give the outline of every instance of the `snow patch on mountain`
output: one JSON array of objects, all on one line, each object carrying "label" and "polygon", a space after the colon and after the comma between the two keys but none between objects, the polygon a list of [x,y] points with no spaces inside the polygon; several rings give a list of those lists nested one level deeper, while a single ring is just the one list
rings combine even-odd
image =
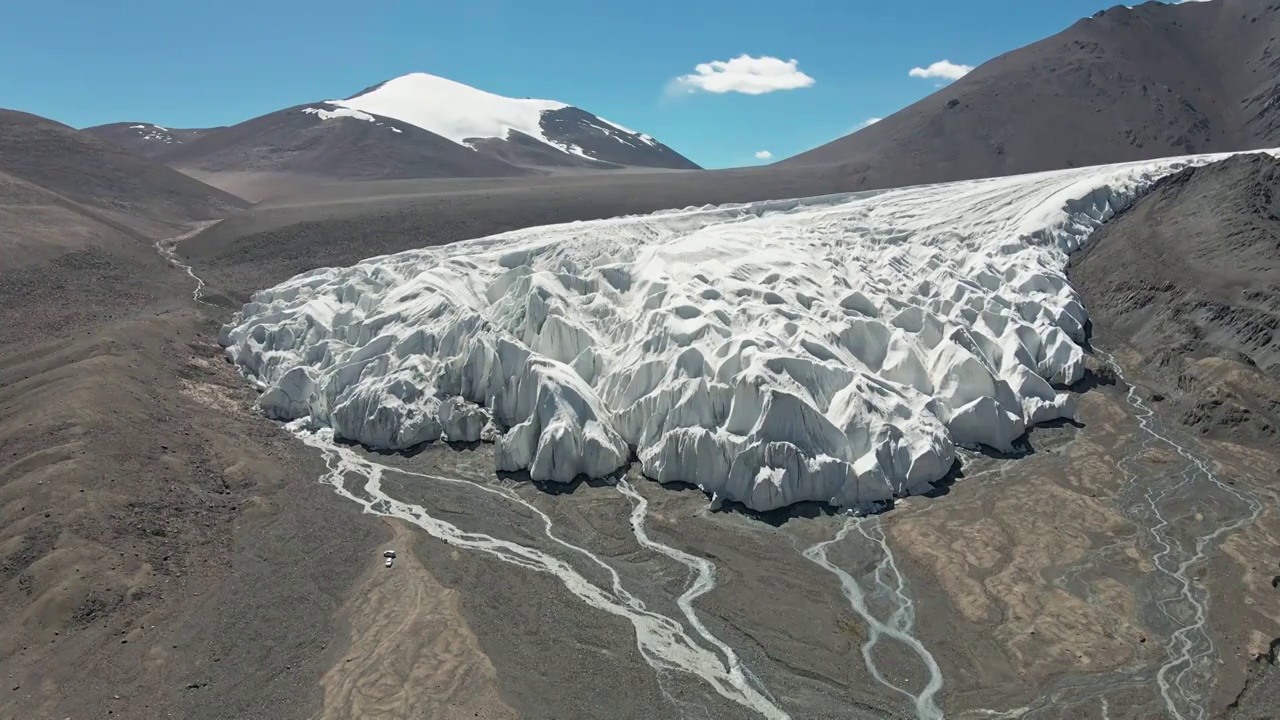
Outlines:
[{"label": "snow patch on mountain", "polygon": [[595,116],[601,121],[624,133],[632,135],[640,135],[640,133],[619,124],[598,116]]},{"label": "snow patch on mountain", "polygon": [[[655,146],[659,143],[654,138],[646,134],[640,133],[606,119],[597,116],[598,119],[618,130],[628,135],[633,136],[642,142],[651,146]],[[619,139],[620,142],[628,142],[615,135],[615,139]]]},{"label": "snow patch on mountain", "polygon": [[144,140],[162,142],[166,144],[181,143],[182,141],[178,140],[171,135],[169,129],[158,125],[138,124],[129,126],[129,130],[137,130],[140,137]]},{"label": "snow patch on mountain", "polygon": [[566,482],[581,474],[600,478],[625,465],[634,451],[646,476],[663,482],[684,481],[761,511],[809,500],[849,507],[926,491],[950,470],[957,445],[984,445],[1007,452],[1030,425],[1073,415],[1074,398],[1055,389],[1082,378],[1085,310],[1064,274],[1067,257],[1090,233],[1165,175],[1226,156],[1198,156],[885,191],[693,209],[528,229],[460,243],[368,259],[352,267],[317,269],[256,294],[221,337],[228,356],[261,386],[260,406],[277,419],[311,418],[340,436],[376,448],[403,449],[431,440],[495,440],[498,470],[528,470],[534,479]]},{"label": "snow patch on mountain", "polygon": [[328,120],[338,118],[351,118],[371,122],[375,122],[375,118],[371,115],[360,111],[347,108],[338,108],[331,110],[320,108],[309,107],[301,109],[303,113],[316,115],[320,120]]},{"label": "snow patch on mountain", "polygon": [[[596,116],[603,122],[627,135],[632,136],[642,142],[651,146],[656,146],[658,143],[656,139],[646,134],[635,131],[606,119]],[[630,143],[622,137],[605,132],[612,135],[621,142]]]}]

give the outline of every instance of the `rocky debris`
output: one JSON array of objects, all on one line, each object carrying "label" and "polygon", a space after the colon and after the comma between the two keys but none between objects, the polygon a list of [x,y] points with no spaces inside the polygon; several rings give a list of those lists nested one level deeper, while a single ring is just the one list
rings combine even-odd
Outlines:
[{"label": "rocky debris", "polygon": [[1166,405],[1170,417],[1208,437],[1270,447],[1275,443],[1280,421],[1280,161],[1264,155],[1246,155],[1198,168],[1191,168],[1159,181],[1149,194],[1096,232],[1073,258],[1069,275],[1097,327],[1105,329],[1096,343],[1114,349],[1126,344],[1144,357],[1137,374],[1151,389],[1150,400]]}]

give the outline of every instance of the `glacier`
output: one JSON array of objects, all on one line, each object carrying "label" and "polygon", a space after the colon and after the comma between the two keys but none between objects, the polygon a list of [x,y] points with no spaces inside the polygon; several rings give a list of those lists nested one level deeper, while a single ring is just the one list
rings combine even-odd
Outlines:
[{"label": "glacier", "polygon": [[568,482],[581,475],[602,478],[637,460],[645,476],[663,483],[684,482],[761,511],[810,500],[850,508],[928,491],[953,465],[957,446],[985,446],[1005,452],[1034,424],[1073,416],[1076,401],[1064,388],[1082,378],[1087,313],[1064,275],[1069,253],[1165,175],[1227,157],[1221,153],[880,191],[697,208],[526,229],[448,245],[371,258],[350,267],[314,269],[254,295],[221,334],[226,355],[262,389],[258,404],[272,417],[330,427],[336,437],[380,449],[403,449],[436,440],[494,442],[497,471],[527,470],[534,480]]}]

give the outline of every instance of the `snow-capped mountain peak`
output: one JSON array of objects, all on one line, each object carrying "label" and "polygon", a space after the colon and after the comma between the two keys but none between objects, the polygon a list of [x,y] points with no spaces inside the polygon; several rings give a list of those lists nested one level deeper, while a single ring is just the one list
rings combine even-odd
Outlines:
[{"label": "snow-capped mountain peak", "polygon": [[698,166],[652,137],[555,100],[505,97],[427,73],[415,73],[388,80],[345,99],[300,103],[223,128],[173,129],[146,123],[113,123],[88,129],[99,137],[178,167],[197,169],[203,172],[276,171],[335,179],[518,176],[543,173],[547,168],[583,168],[609,170],[625,167],[697,170]]},{"label": "snow-capped mountain peak", "polygon": [[651,137],[556,100],[505,97],[428,73],[413,73],[390,80],[347,99],[325,101],[322,107],[310,107],[303,110],[323,120],[348,117],[360,119],[384,118],[420,128],[458,144],[517,165],[645,166],[690,169],[697,166]]},{"label": "snow-capped mountain peak", "polygon": [[461,144],[471,139],[486,138],[507,139],[512,129],[549,143],[541,127],[542,113],[569,107],[564,103],[546,100],[508,98],[440,77],[424,73],[412,73],[388,81],[349,99],[327,101],[328,105],[396,119],[442,136]]}]

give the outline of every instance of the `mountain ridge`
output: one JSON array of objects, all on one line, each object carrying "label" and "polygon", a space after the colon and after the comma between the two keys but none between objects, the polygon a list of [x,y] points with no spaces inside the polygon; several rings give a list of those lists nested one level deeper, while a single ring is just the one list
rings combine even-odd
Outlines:
[{"label": "mountain ridge", "polygon": [[1216,0],[1169,5],[1152,1],[1132,8],[1117,6],[1080,20],[1058,34],[993,58],[959,80],[868,127],[774,164],[781,167],[834,165],[851,178],[852,189],[950,181],[1194,153],[1232,151],[1280,145],[1280,43],[1280,3],[1273,0]]},{"label": "mountain ridge", "polygon": [[145,157],[154,159],[168,151],[176,144],[184,144],[192,141],[207,133],[222,128],[173,128],[142,122],[117,122],[85,128],[84,131],[103,139],[121,146]]},{"label": "mountain ridge", "polygon": [[297,104],[226,127],[175,130],[147,123],[111,123],[84,130],[181,170],[216,177],[220,173],[285,173],[336,180],[405,179],[449,177],[511,177],[544,173],[552,169],[598,169],[642,168],[694,170],[699,166],[647,134],[634,132],[582,109],[557,101],[506,98],[426,73],[412,73],[378,83],[344,99]]},{"label": "mountain ridge", "polygon": [[33,114],[12,110],[0,110],[0,171],[81,204],[100,209],[177,223],[224,218],[229,210],[246,207],[242,199],[139,156],[94,135]]}]

